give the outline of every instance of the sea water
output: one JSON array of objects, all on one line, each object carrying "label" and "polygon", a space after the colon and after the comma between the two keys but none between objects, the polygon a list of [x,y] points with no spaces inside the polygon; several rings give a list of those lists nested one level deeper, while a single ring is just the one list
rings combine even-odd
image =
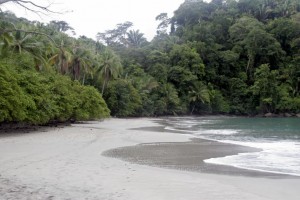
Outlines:
[{"label": "sea water", "polygon": [[205,162],[214,164],[234,166],[235,167],[254,170],[291,175],[300,176],[300,118],[252,118],[230,117],[212,117],[177,117],[165,119],[166,129],[180,131],[183,133],[187,133],[192,134],[197,137],[228,143],[252,147],[260,149],[260,151],[255,152],[243,153],[217,158],[212,158],[205,160]]}]

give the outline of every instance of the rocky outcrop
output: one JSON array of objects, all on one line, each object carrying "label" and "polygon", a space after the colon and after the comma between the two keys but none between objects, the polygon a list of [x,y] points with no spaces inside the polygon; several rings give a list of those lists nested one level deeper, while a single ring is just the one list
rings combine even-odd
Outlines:
[{"label": "rocky outcrop", "polygon": [[274,117],[274,114],[272,113],[268,113],[264,114],[264,117]]},{"label": "rocky outcrop", "polygon": [[289,113],[284,113],[284,115],[282,116],[287,117],[292,117],[293,115]]}]

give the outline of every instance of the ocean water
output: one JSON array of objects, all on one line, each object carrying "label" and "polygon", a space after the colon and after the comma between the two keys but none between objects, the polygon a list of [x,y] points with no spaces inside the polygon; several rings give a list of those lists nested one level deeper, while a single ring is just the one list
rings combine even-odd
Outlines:
[{"label": "ocean water", "polygon": [[214,164],[227,165],[247,169],[283,174],[288,174],[298,176],[300,176],[300,118],[252,118],[230,117],[179,117],[169,118],[165,120],[166,125],[165,129],[180,131],[194,135],[196,137],[213,140],[221,142],[229,143],[247,146],[262,149],[258,152],[242,153],[235,155],[223,157],[207,159],[205,162]]}]

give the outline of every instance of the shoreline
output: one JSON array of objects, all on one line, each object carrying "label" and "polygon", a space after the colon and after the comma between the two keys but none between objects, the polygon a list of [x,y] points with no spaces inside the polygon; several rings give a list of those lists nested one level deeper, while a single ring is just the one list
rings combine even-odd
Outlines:
[{"label": "shoreline", "polygon": [[73,124],[83,124],[91,122],[96,122],[103,121],[109,119],[121,119],[126,120],[133,119],[150,119],[157,120],[171,117],[228,117],[251,118],[271,118],[269,119],[276,118],[300,118],[300,113],[274,113],[258,114],[254,115],[248,114],[250,115],[244,114],[239,115],[233,114],[227,114],[221,113],[219,114],[205,114],[183,115],[175,115],[177,116],[172,115],[158,116],[142,117],[144,116],[136,117],[125,117],[121,118],[115,117],[105,118],[97,120],[85,121],[76,121],[70,120],[63,122],[58,122],[54,121],[41,125],[37,125],[31,124],[24,122],[10,122],[6,123],[4,122],[0,123],[0,135],[3,131],[4,133],[17,132],[26,132],[30,131],[30,132],[46,128],[60,127],[69,126]]},{"label": "shoreline", "polygon": [[251,169],[245,169],[228,165],[222,165],[206,163],[205,160],[212,158],[215,158],[236,155],[240,153],[248,153],[261,151],[261,149],[227,143],[224,143],[212,140],[196,138],[194,138],[187,142],[171,142],[143,143],[132,146],[121,147],[103,152],[102,155],[109,157],[116,158],[129,162],[142,165],[158,167],[203,173],[226,175],[241,176],[251,177],[276,178],[278,179],[283,178],[300,178],[299,176],[281,173],[276,173]]},{"label": "shoreline", "polygon": [[[0,196],[4,199],[50,199],[54,200],[67,199],[81,199],[96,200],[101,199],[122,200],[126,199],[131,200],[160,200],[173,199],[178,200],[183,199],[196,200],[200,199],[213,200],[229,199],[238,200],[280,200],[286,198],[290,200],[297,200],[300,194],[298,187],[300,183],[300,179],[289,177],[271,178],[263,176],[236,176],[229,174],[214,174],[202,172],[157,167],[126,162],[121,159],[103,156],[103,152],[121,148],[129,148],[143,144],[152,151],[154,144],[160,143],[162,148],[169,148],[176,153],[181,148],[187,148],[192,142],[193,148],[199,148],[199,141],[189,141],[192,137],[188,135],[156,131],[154,129],[159,129],[159,125],[155,122],[156,118],[140,118],[138,119],[109,119],[99,122],[90,122],[83,124],[73,124],[67,127],[49,129],[45,132],[37,131],[24,134],[13,134],[0,137]],[[144,127],[155,127],[151,130],[147,129],[139,130]],[[210,141],[202,141],[202,144],[210,145]],[[162,157],[169,158],[162,150]],[[180,146],[179,143],[187,143]],[[221,147],[215,143],[216,147]]]},{"label": "shoreline", "polygon": [[[194,137],[192,133],[184,130],[176,129],[164,129],[168,124],[163,121],[166,118],[160,118],[163,120],[159,122],[159,119],[154,119],[153,121],[161,125],[160,126],[150,127],[144,127],[133,129],[134,130],[147,131],[162,132],[166,132],[179,134],[184,135],[188,135],[191,137],[189,142],[175,143],[170,143],[167,145],[190,145],[191,147],[186,153],[185,151],[186,156],[197,157],[201,162],[194,164],[196,166],[186,166],[183,170],[183,168],[177,169],[181,170],[196,171],[204,173],[221,174],[227,175],[263,177],[274,178],[283,178],[288,177],[293,178],[300,178],[300,175],[281,172],[277,172],[271,171],[239,167],[240,166],[228,165],[211,163],[207,163],[204,161],[213,158],[220,158],[239,154],[264,151],[263,149],[242,145],[237,144],[229,143],[225,141],[221,141],[205,138],[201,138],[200,136]],[[138,147],[126,147],[122,150],[124,148],[112,149],[103,154],[110,157],[115,157],[126,161],[141,164],[143,165],[156,166],[176,169],[176,165],[182,165],[182,161],[179,160],[175,161],[174,166],[169,166],[161,162],[163,161],[154,161],[150,159],[144,158],[142,160],[138,160],[134,158],[139,156],[133,154],[133,159],[129,157],[131,156],[126,151],[134,148],[138,149],[137,152],[143,151],[142,145],[145,144],[139,144]],[[200,144],[206,141],[215,145],[224,146],[229,149],[227,149],[227,154],[221,151],[213,155],[206,156],[210,154],[200,156],[202,149]],[[191,145],[196,144],[198,140],[198,152],[192,156],[188,154],[188,151],[195,151]],[[211,169],[205,169],[205,165],[207,166],[211,166]],[[151,155],[153,159],[157,155]],[[158,143],[151,145],[159,145],[159,141]],[[148,154],[151,154],[149,151]],[[216,148],[220,150],[220,148]]]}]

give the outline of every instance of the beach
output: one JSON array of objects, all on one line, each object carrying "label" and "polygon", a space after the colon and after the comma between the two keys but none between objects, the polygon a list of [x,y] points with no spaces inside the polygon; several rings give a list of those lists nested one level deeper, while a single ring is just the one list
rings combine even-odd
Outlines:
[{"label": "beach", "polygon": [[180,134],[165,130],[158,124],[154,122],[160,119],[141,118],[135,119],[116,119],[112,118],[102,121],[73,124],[69,126],[40,129],[34,131],[1,133],[0,138],[0,199],[49,199],[56,200],[67,199],[112,200],[116,199],[139,200],[175,200],[214,199],[273,200],[285,199],[289,200],[298,199],[300,194],[299,188],[300,182],[299,177],[253,171],[231,167],[204,163],[203,160],[211,158],[253,151],[260,151],[257,149],[195,138],[187,134]]}]

